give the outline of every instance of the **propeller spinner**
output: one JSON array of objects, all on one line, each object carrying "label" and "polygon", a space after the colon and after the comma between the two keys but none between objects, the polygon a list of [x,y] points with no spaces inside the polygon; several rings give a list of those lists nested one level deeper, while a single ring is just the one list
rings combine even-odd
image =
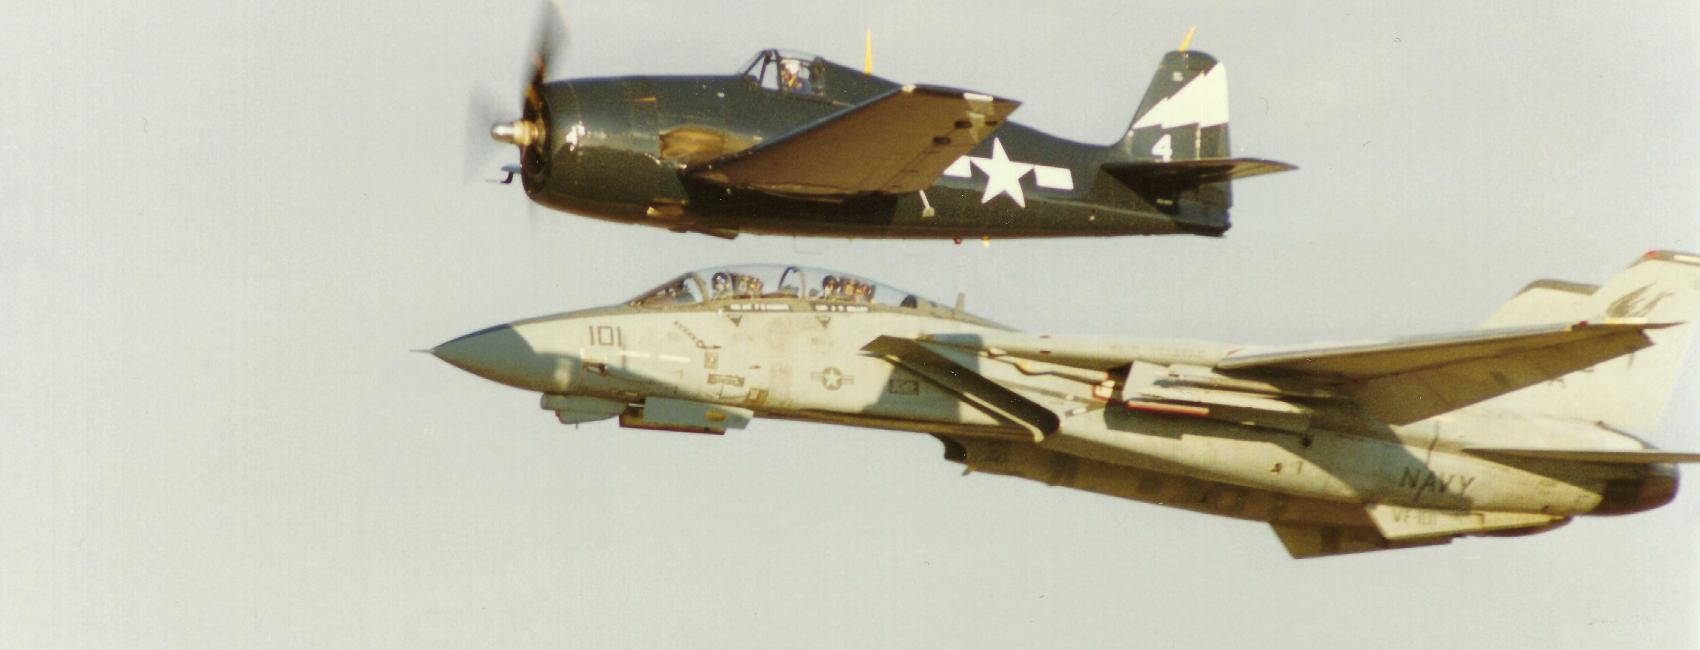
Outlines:
[{"label": "propeller spinner", "polygon": [[512,122],[497,122],[490,127],[489,134],[493,140],[514,145],[520,148],[520,168],[527,184],[545,178],[549,163],[547,147],[550,130],[549,112],[544,91],[550,61],[566,39],[565,24],[553,2],[545,2],[532,52],[532,71],[523,96],[522,115]]}]

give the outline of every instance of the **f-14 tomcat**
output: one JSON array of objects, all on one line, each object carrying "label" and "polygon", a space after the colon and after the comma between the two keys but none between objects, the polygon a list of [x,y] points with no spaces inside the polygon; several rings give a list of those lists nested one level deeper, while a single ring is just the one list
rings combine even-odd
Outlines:
[{"label": "f-14 tomcat", "polygon": [[1600,286],[1545,280],[1530,284],[1473,331],[1373,342],[1269,348],[1181,341],[1025,334],[898,289],[852,275],[791,266],[736,267],[687,273],[622,304],[513,322],[456,338],[431,350],[437,357],[481,377],[542,394],[541,405],[567,424],[616,418],[625,427],[720,434],[760,417],[924,432],[943,442],[945,458],[977,470],[1195,511],[1269,523],[1291,555],[1298,558],[1446,543],[1459,536],[1508,536],[1547,531],[1578,516],[1632,513],[1666,504],[1677,492],[1676,462],[1700,462],[1700,454],[1661,452],[1625,432],[1655,428],[1695,331],[1690,321],[1700,310],[1700,256],[1654,251]]},{"label": "f-14 tomcat", "polygon": [[810,55],[766,49],[734,75],[634,76],[547,81],[550,38],[539,45],[520,118],[492,126],[492,138],[519,147],[520,164],[504,168],[537,204],[594,218],[732,238],[741,233],[880,238],[996,238],[1173,234],[1221,235],[1229,228],[1230,180],[1292,169],[1284,163],[1229,156],[1227,72],[1212,56],[1183,47],[1163,59],[1126,133],[1109,145],[1078,144],[1006,120],[1020,102],[939,86],[904,85]]}]

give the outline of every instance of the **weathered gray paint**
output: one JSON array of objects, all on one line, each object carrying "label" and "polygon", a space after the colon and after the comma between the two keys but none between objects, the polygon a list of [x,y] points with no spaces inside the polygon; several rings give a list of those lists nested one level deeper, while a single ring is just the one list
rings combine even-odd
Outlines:
[{"label": "weathered gray paint", "polygon": [[[791,419],[926,432],[942,437],[948,458],[974,469],[1276,525],[1296,558],[1436,542],[1460,535],[1544,531],[1578,515],[1627,513],[1664,504],[1675,494],[1675,470],[1656,461],[1588,462],[1475,452],[1480,449],[1642,450],[1640,441],[1589,420],[1504,408],[1492,400],[1400,425],[1384,423],[1359,401],[1424,400],[1437,379],[1495,372],[1492,361],[1456,360],[1467,334],[1315,348],[1313,353],[1244,354],[1237,346],[1182,341],[1057,337],[1019,333],[910,295],[901,302],[882,286],[879,302],[828,297],[807,282],[834,275],[788,268],[771,292],[684,302],[677,296],[708,292],[706,274],[682,276],[675,289],[621,305],[522,321],[481,331],[436,347],[435,355],[475,374],[545,395],[543,405],[568,423],[613,416],[612,404],[628,404],[620,422],[629,426],[715,433],[742,427],[749,417]],[[1700,259],[1659,252],[1637,262],[1594,295],[1596,316],[1650,316],[1654,319],[1607,321],[1615,335],[1638,337],[1625,356],[1590,369],[1611,381],[1611,390],[1661,394],[1668,393],[1668,362],[1683,355],[1694,328],[1658,326],[1700,310]],[[1422,372],[1388,371],[1347,381],[1338,368],[1377,368],[1390,358],[1404,369],[1441,341],[1451,346]],[[1596,358],[1559,341],[1538,350],[1548,368],[1569,368]],[[1498,355],[1504,329],[1482,334],[1484,354]],[[1566,369],[1545,375],[1561,383],[1533,387],[1541,394],[1563,392]],[[584,410],[561,406],[568,395],[597,400]],[[1561,328],[1531,328],[1547,337],[1573,336]],[[1357,540],[1354,544],[1299,543],[1309,538]],[[1554,397],[1580,403],[1599,401],[1571,393]]]}]

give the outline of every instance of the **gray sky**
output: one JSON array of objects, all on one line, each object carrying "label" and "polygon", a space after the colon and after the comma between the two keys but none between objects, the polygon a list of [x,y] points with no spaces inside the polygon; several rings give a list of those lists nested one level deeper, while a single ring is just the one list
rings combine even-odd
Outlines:
[{"label": "gray sky", "polygon": [[[1297,9],[1223,2],[934,2],[783,3],[574,2],[564,76],[733,71],[760,47],[785,46],[859,62],[863,27],[875,30],[877,72],[897,80],[948,84],[1025,100],[1017,120],[1070,138],[1109,142],[1125,127],[1159,57],[1196,23],[1195,45],[1230,66],[1235,153],[1296,162],[1302,171],[1242,183],[1230,236],[962,244],[741,238],[733,243],[528,210],[522,191],[467,180],[468,94],[483,91],[516,105],[536,5],[470,1],[427,10],[411,2],[83,2],[13,11],[0,35],[0,647],[679,647],[1106,647],[1700,647],[1700,489],[1650,514],[1581,520],[1551,534],[1303,562],[1289,560],[1269,528],[987,475],[962,478],[927,436],[767,421],[722,438],[557,424],[527,395],[408,352],[499,321],[620,300],[688,267],[785,259],[852,271],[944,299],[966,290],[971,311],[1030,330],[1282,343],[1426,333],[1472,327],[1531,278],[1601,281],[1649,248],[1700,249],[1700,7],[1689,3],[1311,3]],[[1700,386],[1692,362],[1656,445],[1700,449]],[[492,170],[512,155],[473,137]]]}]

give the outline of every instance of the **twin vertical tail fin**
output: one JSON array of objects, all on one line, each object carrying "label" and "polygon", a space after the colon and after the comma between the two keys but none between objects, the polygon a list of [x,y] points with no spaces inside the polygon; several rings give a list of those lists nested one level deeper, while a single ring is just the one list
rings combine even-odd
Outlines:
[{"label": "twin vertical tail fin", "polygon": [[1291,165],[1274,161],[1230,158],[1227,72],[1212,55],[1183,49],[1166,53],[1124,137],[1110,147],[1114,160],[1103,164],[1103,169],[1157,209],[1207,234],[1218,234],[1229,227],[1227,210],[1232,204],[1229,182],[1235,179],[1296,169]]},{"label": "twin vertical tail fin", "polygon": [[1520,390],[1484,403],[1491,408],[1580,419],[1634,431],[1656,430],[1697,332],[1693,321],[1700,316],[1700,256],[1666,251],[1652,251],[1599,287],[1551,280],[1535,281],[1497,310],[1482,326],[1494,328],[1572,321],[1615,319],[1641,319],[1655,323],[1677,323],[1681,325],[1646,332],[1653,346],[1567,375],[1556,380]]}]

